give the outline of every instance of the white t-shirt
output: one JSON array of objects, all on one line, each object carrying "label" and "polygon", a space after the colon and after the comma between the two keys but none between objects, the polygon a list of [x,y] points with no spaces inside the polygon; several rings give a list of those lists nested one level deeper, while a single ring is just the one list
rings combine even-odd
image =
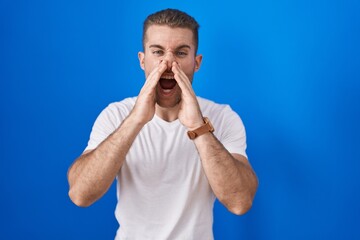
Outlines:
[{"label": "white t-shirt", "polygon": [[[212,240],[213,208],[215,197],[203,171],[200,158],[194,143],[186,135],[187,129],[177,120],[168,123],[155,115],[152,120],[143,127],[130,148],[123,165],[117,176],[117,192],[118,202],[114,213],[120,225],[115,240],[148,240],[152,239],[161,240],[165,239],[178,240]],[[199,104],[203,115],[209,118],[213,125],[215,130],[214,134],[230,153],[238,153],[245,156],[246,138],[244,126],[239,116],[227,105],[221,105],[202,98],[198,97]],[[137,97],[124,99],[123,101],[110,104],[99,116],[94,124],[86,150],[95,148],[121,124],[122,120],[131,112]]]}]

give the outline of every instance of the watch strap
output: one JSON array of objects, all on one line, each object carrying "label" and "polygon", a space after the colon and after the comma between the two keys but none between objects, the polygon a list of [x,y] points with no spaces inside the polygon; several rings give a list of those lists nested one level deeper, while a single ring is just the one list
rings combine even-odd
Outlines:
[{"label": "watch strap", "polygon": [[214,132],[214,129],[210,121],[207,117],[203,117],[204,125],[203,125],[198,128],[194,130],[190,131],[187,132],[189,138],[192,140],[206,133],[210,132]]}]

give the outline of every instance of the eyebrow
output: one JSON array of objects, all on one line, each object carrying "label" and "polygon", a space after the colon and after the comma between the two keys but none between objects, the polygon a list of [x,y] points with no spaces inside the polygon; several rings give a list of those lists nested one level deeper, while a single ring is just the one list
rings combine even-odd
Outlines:
[{"label": "eyebrow", "polygon": [[[176,50],[184,48],[192,49],[191,48],[189,45],[185,44],[178,46],[176,49]],[[148,47],[150,48],[156,48],[163,49],[165,48],[160,45],[156,44],[153,44]]]}]

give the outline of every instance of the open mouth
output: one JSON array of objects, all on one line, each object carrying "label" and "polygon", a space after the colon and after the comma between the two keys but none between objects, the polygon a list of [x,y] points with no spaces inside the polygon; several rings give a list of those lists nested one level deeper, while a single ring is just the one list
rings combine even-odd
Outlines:
[{"label": "open mouth", "polygon": [[159,81],[161,88],[165,90],[169,90],[173,89],[176,85],[177,84],[176,80],[172,77],[161,77]]}]

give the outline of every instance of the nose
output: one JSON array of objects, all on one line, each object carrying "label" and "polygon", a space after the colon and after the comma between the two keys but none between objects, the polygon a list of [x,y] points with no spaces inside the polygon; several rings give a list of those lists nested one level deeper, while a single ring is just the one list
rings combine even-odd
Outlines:
[{"label": "nose", "polygon": [[167,52],[164,56],[163,60],[167,62],[167,69],[168,71],[171,70],[172,66],[172,64],[175,60],[175,58],[173,54],[174,53],[168,52]]}]

